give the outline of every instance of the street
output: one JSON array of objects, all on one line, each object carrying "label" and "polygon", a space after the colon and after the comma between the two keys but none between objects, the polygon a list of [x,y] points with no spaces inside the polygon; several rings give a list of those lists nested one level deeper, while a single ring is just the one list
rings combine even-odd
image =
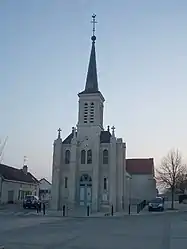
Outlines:
[{"label": "street", "polygon": [[143,249],[147,248],[156,249],[187,249],[187,213],[183,212],[165,212],[163,213],[155,213],[120,217],[80,218],[45,217],[41,216],[30,217],[8,216],[0,215],[0,245],[4,245],[5,249],[16,249],[20,248],[27,249],[53,249],[102,249],[113,249],[115,248],[120,249],[124,248],[131,249]]}]

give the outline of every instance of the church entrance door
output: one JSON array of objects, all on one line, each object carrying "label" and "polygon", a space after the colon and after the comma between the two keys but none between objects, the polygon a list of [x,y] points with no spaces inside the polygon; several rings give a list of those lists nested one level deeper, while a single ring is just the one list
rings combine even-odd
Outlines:
[{"label": "church entrance door", "polygon": [[82,206],[86,206],[91,204],[92,198],[92,178],[87,174],[83,174],[80,179],[80,205]]}]

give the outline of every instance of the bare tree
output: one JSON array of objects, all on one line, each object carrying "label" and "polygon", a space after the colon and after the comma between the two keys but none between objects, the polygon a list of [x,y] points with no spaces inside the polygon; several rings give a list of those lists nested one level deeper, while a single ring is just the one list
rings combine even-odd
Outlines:
[{"label": "bare tree", "polygon": [[184,175],[185,169],[184,165],[182,163],[182,158],[181,154],[178,150],[170,150],[166,157],[163,158],[161,162],[160,168],[157,171],[157,177],[158,183],[159,183],[163,186],[168,188],[171,190],[171,194],[172,200],[171,207],[173,210],[174,206],[174,197],[175,191],[179,182],[181,179],[182,175]]},{"label": "bare tree", "polygon": [[187,170],[185,167],[184,171],[179,178],[176,186],[177,190],[181,192],[183,194],[185,194],[185,190],[187,190]]}]

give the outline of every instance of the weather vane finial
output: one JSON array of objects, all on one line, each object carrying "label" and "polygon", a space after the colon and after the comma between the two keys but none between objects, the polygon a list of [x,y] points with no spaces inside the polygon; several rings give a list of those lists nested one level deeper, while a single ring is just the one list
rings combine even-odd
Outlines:
[{"label": "weather vane finial", "polygon": [[95,29],[97,21],[95,20],[96,18],[96,14],[94,14],[92,15],[92,19],[91,23],[93,24],[92,35],[92,41],[95,41],[96,39],[95,33],[96,27]]}]

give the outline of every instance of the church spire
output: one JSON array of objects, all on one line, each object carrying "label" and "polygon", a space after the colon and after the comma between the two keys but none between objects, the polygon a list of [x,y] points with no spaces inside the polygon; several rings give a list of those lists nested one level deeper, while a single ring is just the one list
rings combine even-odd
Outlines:
[{"label": "church spire", "polygon": [[96,17],[96,15],[94,13],[92,16],[92,21],[93,27],[92,31],[93,33],[91,38],[92,42],[92,46],[91,51],[89,64],[88,69],[86,81],[86,84],[84,92],[87,93],[94,93],[99,91],[98,86],[97,73],[96,60],[95,43],[96,39],[95,32],[95,24],[97,23],[95,19]]}]

